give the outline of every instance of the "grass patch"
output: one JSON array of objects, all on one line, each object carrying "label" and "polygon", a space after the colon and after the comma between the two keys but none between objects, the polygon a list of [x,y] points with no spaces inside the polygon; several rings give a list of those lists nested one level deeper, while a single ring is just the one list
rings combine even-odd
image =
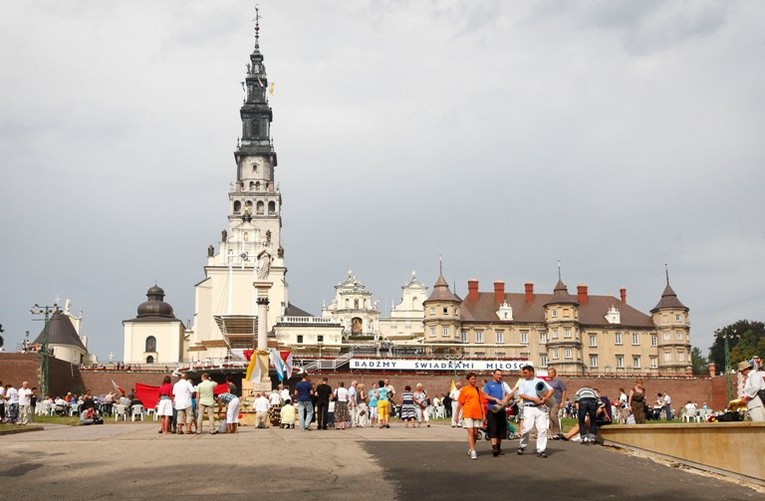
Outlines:
[{"label": "grass patch", "polygon": [[79,425],[80,421],[78,416],[53,416],[39,415],[34,417],[34,423],[29,424],[56,424],[73,426],[75,425]]}]

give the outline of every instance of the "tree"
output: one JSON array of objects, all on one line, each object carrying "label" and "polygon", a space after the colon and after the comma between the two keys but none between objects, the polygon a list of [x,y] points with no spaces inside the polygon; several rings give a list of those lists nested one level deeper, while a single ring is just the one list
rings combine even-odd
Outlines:
[{"label": "tree", "polygon": [[708,374],[708,359],[702,355],[701,349],[697,347],[693,347],[691,353],[692,367],[694,375],[703,375]]},{"label": "tree", "polygon": [[[724,336],[728,336],[729,347],[731,355],[730,361],[732,365],[744,359],[747,353],[753,353],[748,358],[755,354],[763,355],[763,345],[759,344],[761,340],[765,339],[765,324],[758,321],[740,320],[735,323],[722,328],[715,331],[715,339],[709,354],[709,360],[715,364],[719,373],[725,370]],[[745,342],[740,350],[734,350],[743,339]]]}]

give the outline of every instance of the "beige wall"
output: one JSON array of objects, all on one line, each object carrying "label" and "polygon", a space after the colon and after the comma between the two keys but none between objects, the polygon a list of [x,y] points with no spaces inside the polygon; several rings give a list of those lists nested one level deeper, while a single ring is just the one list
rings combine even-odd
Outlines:
[{"label": "beige wall", "polygon": [[[128,363],[146,363],[148,356],[154,356],[154,363],[177,363],[183,361],[183,346],[184,326],[180,320],[160,322],[140,322],[124,321],[124,349],[123,362]],[[156,340],[156,352],[146,352],[146,339],[150,336],[154,336]]]}]

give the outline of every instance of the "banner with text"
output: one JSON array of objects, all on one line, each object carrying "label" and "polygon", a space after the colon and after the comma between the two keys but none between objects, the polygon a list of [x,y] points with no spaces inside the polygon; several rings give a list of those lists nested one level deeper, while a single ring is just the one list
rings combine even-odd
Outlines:
[{"label": "banner with text", "polygon": [[404,370],[427,371],[432,370],[455,371],[473,371],[484,372],[498,370],[517,372],[525,365],[534,365],[529,360],[513,360],[509,361],[493,360],[441,360],[437,359],[429,360],[405,359],[377,359],[351,358],[350,363],[350,369],[375,370]]}]

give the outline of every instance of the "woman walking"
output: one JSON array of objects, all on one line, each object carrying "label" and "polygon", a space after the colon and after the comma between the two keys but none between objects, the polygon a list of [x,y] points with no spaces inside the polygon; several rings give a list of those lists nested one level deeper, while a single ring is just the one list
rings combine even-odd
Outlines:
[{"label": "woman walking", "polygon": [[644,424],[646,419],[645,412],[645,390],[643,386],[643,379],[638,379],[635,386],[630,391],[628,402],[633,415],[635,419],[636,424]]},{"label": "woman walking", "polygon": [[335,389],[334,395],[336,400],[334,413],[336,426],[336,429],[345,429],[346,423],[350,421],[350,415],[348,405],[348,391],[344,386],[344,382],[340,382],[339,387]]},{"label": "woman walking", "polygon": [[405,428],[409,428],[411,423],[411,427],[414,428],[417,415],[415,407],[413,394],[411,391],[411,386],[406,385],[405,390],[402,395],[402,403],[400,411],[402,420],[405,424]]},{"label": "woman walking", "polygon": [[475,373],[471,372],[467,374],[467,384],[460,391],[458,399],[458,405],[456,411],[457,415],[462,412],[463,427],[467,430],[469,448],[468,453],[471,459],[477,459],[477,455],[475,450],[476,436],[477,429],[481,428],[485,417],[486,400],[481,391],[476,385],[477,378]]},{"label": "woman walking", "polygon": [[159,389],[159,400],[156,413],[161,418],[161,428],[160,433],[164,435],[170,431],[173,412],[172,397],[173,386],[171,383],[171,378],[169,375],[164,377],[163,382]]}]

